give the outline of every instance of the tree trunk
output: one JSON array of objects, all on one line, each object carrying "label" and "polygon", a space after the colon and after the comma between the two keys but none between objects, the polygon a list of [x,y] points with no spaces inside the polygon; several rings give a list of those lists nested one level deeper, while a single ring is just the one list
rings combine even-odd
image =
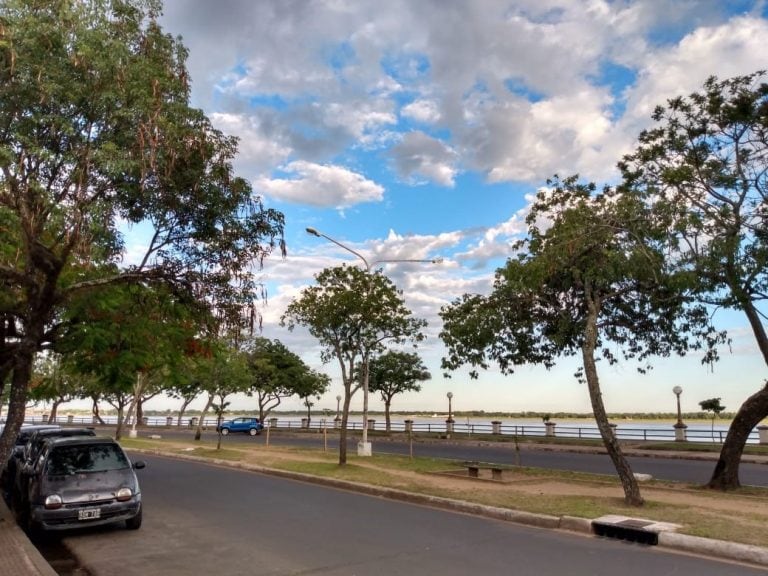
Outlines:
[{"label": "tree trunk", "polygon": [[190,403],[194,400],[194,396],[193,398],[187,399],[183,399],[183,402],[181,407],[178,413],[177,424],[177,426],[181,426],[183,416]]},{"label": "tree trunk", "polygon": [[729,429],[717,463],[707,487],[722,490],[732,490],[740,487],[739,472],[739,466],[744,447],[751,432],[765,417],[768,412],[768,382],[763,388],[748,398],[739,409]]},{"label": "tree trunk", "polygon": [[351,401],[351,385],[346,383],[345,387],[344,402],[342,414],[341,426],[339,438],[340,438],[339,451],[339,465],[346,465],[347,461],[347,428],[349,412],[349,408]]},{"label": "tree trunk", "polygon": [[16,438],[25,418],[26,404],[28,389],[28,385],[32,372],[32,366],[34,357],[34,353],[19,353],[15,360],[11,378],[8,411],[4,429],[0,437],[0,463],[6,463],[14,447]]},{"label": "tree trunk", "polygon": [[55,423],[57,418],[57,414],[58,408],[62,401],[58,399],[53,401],[50,413],[48,417],[48,423]]},{"label": "tree trunk", "polygon": [[101,416],[99,411],[98,400],[95,396],[92,399],[93,403],[92,406],[92,413],[96,418],[99,423],[99,424],[104,425],[105,423]]},{"label": "tree trunk", "polygon": [[606,449],[615,467],[624,491],[626,504],[632,506],[642,506],[644,501],[640,493],[639,485],[630,467],[610,426],[603,402],[594,355],[597,341],[597,323],[599,303],[587,294],[588,312],[586,321],[584,342],[582,346],[582,353],[584,369],[594,416]]},{"label": "tree trunk", "polygon": [[201,440],[202,430],[204,419],[213,404],[215,398],[215,394],[209,394],[208,400],[200,416],[196,430],[194,438],[196,442]]},{"label": "tree trunk", "polygon": [[391,401],[391,397],[385,401],[385,412],[386,432],[389,434],[391,431],[391,418],[390,413]]}]

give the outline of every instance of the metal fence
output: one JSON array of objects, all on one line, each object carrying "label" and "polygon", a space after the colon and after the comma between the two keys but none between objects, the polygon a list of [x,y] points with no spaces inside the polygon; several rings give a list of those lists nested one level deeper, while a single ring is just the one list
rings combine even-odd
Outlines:
[{"label": "metal fence", "polygon": [[[445,434],[449,432],[462,436],[543,437],[547,436],[568,439],[600,440],[601,436],[595,425],[574,426],[564,425],[526,424],[503,424],[499,422],[482,423],[454,421],[450,427],[444,420],[429,422],[391,420],[390,431],[399,433],[408,432],[427,434]],[[670,423],[669,428],[614,425],[614,432],[619,440],[630,441],[675,441],[674,427]],[[334,419],[320,417],[309,420],[305,418],[268,418],[265,424],[275,429],[317,431],[337,429],[340,423]],[[725,440],[727,429],[710,429],[689,427],[686,431],[687,440],[693,442],[710,442],[721,443]],[[144,417],[141,425],[153,427],[197,427],[199,417],[184,417],[180,422],[177,417],[159,417]],[[99,424],[98,418],[72,415],[59,415],[54,423],[89,425]],[[386,429],[384,421],[369,419],[368,431],[383,433]],[[363,427],[362,419],[348,421],[347,429],[351,431],[361,431]],[[754,429],[749,436],[747,444],[760,444],[760,429]],[[29,417],[25,422],[38,424],[49,422],[46,416]],[[216,428],[217,418],[205,418],[202,425],[206,428]],[[103,417],[105,425],[116,425],[116,416]]]}]

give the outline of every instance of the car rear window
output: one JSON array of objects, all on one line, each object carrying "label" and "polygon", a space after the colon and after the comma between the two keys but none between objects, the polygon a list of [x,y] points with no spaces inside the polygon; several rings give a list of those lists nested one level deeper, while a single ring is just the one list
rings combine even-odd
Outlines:
[{"label": "car rear window", "polygon": [[49,455],[46,469],[48,475],[68,475],[80,473],[97,472],[127,468],[131,467],[124,453],[116,445],[106,444],[96,445],[76,445],[55,447]]}]

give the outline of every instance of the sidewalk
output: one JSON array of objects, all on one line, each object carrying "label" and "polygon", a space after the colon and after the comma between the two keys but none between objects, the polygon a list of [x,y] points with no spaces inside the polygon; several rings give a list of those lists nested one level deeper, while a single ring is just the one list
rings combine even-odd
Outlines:
[{"label": "sidewalk", "polygon": [[18,527],[12,514],[1,497],[0,500],[0,576],[56,576],[56,573],[31,543],[24,532]]}]

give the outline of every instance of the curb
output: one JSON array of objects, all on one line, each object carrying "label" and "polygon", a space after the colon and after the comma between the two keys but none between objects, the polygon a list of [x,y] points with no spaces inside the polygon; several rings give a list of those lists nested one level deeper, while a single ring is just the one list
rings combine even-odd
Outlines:
[{"label": "curb", "polygon": [[[167,453],[155,450],[130,449],[134,452],[211,464],[224,467],[233,468],[355,492],[388,499],[463,513],[540,528],[561,530],[594,536],[591,519],[569,516],[556,516],[526,512],[394,489],[294,472],[220,459],[213,459],[183,454]],[[662,548],[701,555],[717,559],[724,559],[748,563],[761,567],[768,567],[768,548],[663,531],[658,534],[658,546]]]},{"label": "curb", "polygon": [[0,557],[0,574],[14,574],[20,576],[57,576],[56,572],[42,556],[35,546],[31,543],[27,536],[18,526],[11,512],[6,505],[2,498],[0,498],[0,549],[2,553]]},{"label": "curb", "polygon": [[761,566],[768,566],[768,548],[717,540],[671,532],[661,532],[658,543],[660,547],[676,549],[701,555],[727,559],[744,562]]}]

